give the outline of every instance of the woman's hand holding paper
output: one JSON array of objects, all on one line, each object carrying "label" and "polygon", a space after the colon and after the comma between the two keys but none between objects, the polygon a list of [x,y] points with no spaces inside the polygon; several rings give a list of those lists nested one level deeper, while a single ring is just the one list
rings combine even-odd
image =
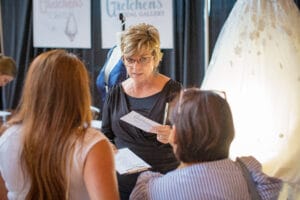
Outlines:
[{"label": "woman's hand holding paper", "polygon": [[169,137],[171,129],[172,128],[168,125],[158,125],[160,126],[156,126],[152,128],[150,132],[157,134],[157,140],[162,143],[166,144],[169,143]]}]

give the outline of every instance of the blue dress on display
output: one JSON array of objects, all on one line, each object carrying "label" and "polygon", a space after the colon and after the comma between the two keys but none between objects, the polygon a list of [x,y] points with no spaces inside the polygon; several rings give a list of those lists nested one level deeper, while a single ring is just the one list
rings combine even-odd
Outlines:
[{"label": "blue dress on display", "polygon": [[100,107],[100,112],[102,113],[103,104],[105,100],[106,96],[108,92],[111,87],[120,83],[126,79],[127,77],[127,73],[126,68],[121,58],[121,51],[119,46],[117,45],[116,45],[110,49],[107,55],[107,58],[104,65],[99,73],[97,77],[96,82],[97,89],[100,95],[101,99],[99,109]]}]

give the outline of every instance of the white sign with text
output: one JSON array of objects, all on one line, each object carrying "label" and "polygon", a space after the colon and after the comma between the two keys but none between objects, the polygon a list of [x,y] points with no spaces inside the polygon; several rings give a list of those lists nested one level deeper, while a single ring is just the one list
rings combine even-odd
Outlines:
[{"label": "white sign with text", "polygon": [[91,4],[90,0],[74,0],[70,1],[64,0],[33,0],[33,46],[36,47],[61,48],[91,48]]},{"label": "white sign with text", "polygon": [[122,24],[119,17],[121,12],[125,17],[125,29],[131,25],[144,22],[155,26],[159,30],[161,43],[161,48],[168,49],[173,48],[173,5],[172,0],[101,0],[101,19],[102,41],[102,48],[110,48],[116,44],[117,40],[117,33],[122,31]]}]

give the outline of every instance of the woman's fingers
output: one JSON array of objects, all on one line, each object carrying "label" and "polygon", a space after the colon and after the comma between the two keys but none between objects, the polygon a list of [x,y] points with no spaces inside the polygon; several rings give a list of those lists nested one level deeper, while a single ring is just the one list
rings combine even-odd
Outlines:
[{"label": "woman's fingers", "polygon": [[164,125],[160,126],[152,127],[154,128],[150,131],[156,134],[157,134],[157,140],[161,142],[162,143],[168,143],[170,133],[170,129],[171,130],[169,125]]}]

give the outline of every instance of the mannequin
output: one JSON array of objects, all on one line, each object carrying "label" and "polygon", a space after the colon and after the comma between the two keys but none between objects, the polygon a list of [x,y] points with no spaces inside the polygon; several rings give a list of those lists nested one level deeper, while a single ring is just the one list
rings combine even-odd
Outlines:
[{"label": "mannequin", "polygon": [[106,97],[106,94],[111,87],[121,82],[127,78],[127,74],[126,69],[121,58],[120,40],[122,32],[117,32],[116,37],[117,38],[117,42],[115,46],[111,48],[109,52],[108,53],[107,58],[97,77],[96,84],[98,90],[101,96],[100,107],[99,105],[100,110],[100,114],[99,116],[101,120],[102,116],[102,109],[103,103]]},{"label": "mannequin", "polygon": [[300,163],[298,159],[300,152],[299,144],[300,134],[300,13],[293,0],[238,0],[234,6],[218,38],[208,69],[201,87],[203,89],[214,89],[226,91],[227,99],[232,109],[235,125],[236,135],[229,154],[232,158],[242,155],[254,155],[263,165],[264,171],[269,175],[281,178],[292,187],[293,194],[287,192],[293,199],[300,196]]}]

